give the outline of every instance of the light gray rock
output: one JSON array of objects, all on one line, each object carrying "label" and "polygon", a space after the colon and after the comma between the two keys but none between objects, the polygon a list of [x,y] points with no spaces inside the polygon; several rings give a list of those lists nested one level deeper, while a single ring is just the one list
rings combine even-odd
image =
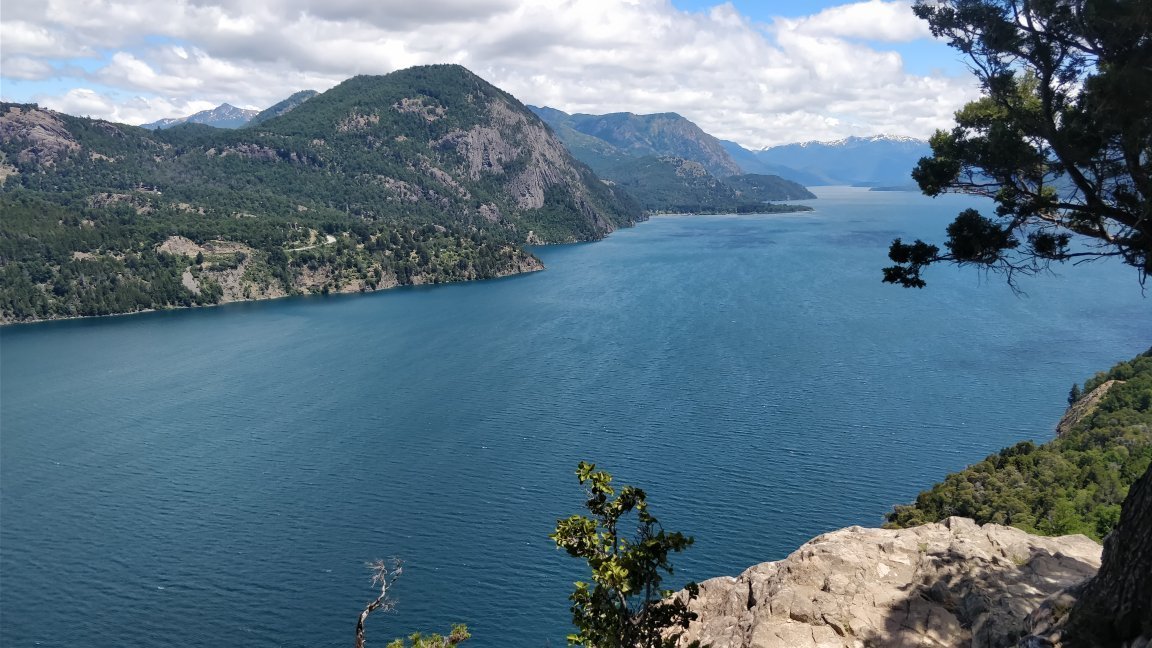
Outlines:
[{"label": "light gray rock", "polygon": [[689,608],[700,616],[680,639],[681,647],[696,639],[717,648],[829,648],[970,646],[977,648],[1012,646],[1025,634],[1025,618],[1047,597],[1093,575],[1100,565],[1101,546],[1084,536],[1037,537],[1014,528],[991,524],[979,526],[969,519],[952,517],[940,523],[899,530],[852,527],[815,537],[784,560],[756,565],[737,577],[719,577],[700,583],[700,595]]},{"label": "light gray rock", "polygon": [[1124,381],[1110,380],[1101,384],[1069,406],[1056,427],[1057,436],[1064,436],[1076,425],[1082,420],[1093,413],[1100,401],[1115,384],[1124,384]]}]

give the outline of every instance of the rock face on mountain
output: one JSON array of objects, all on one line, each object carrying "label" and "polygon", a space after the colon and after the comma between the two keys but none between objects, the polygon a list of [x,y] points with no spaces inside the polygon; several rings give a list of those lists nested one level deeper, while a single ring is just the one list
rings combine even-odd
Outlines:
[{"label": "rock face on mountain", "polygon": [[1118,383],[1122,385],[1124,381],[1110,380],[1103,383],[1070,405],[1056,427],[1058,437],[1066,435],[1070,431],[1082,420],[1093,412],[1099,403],[1112,387]]},{"label": "rock face on mountain", "polygon": [[908,529],[890,530],[853,527],[818,536],[781,561],[759,564],[737,577],[716,578],[700,583],[700,595],[690,606],[699,616],[680,640],[682,647],[695,639],[718,648],[820,648],[882,646],[988,648],[1013,645],[1027,633],[1026,617],[1047,597],[1091,577],[1100,566],[1101,546],[1083,536],[1037,537],[1014,528],[989,524],[981,527],[965,517]]},{"label": "rock face on mountain", "polygon": [[437,213],[448,211],[469,222],[513,230],[515,239],[523,243],[532,231],[534,239],[552,243],[594,240],[644,217],[635,204],[600,181],[587,167],[576,160],[543,122],[512,96],[491,85],[459,65],[438,65],[413,68],[382,76],[357,76],[303,103],[289,113],[245,131],[306,140],[310,155],[355,170],[361,182],[382,184],[389,192],[416,195],[418,204],[430,203]]},{"label": "rock face on mountain", "polygon": [[5,157],[22,166],[36,168],[46,168],[54,166],[58,160],[65,158],[70,154],[79,151],[81,147],[61,119],[53,113],[14,105],[10,105],[0,112],[0,142],[11,142],[17,145],[4,150]]}]

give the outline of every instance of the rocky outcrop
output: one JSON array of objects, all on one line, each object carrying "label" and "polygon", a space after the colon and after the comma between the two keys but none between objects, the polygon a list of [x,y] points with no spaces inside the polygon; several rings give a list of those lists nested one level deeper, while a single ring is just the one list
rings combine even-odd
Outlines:
[{"label": "rocky outcrop", "polygon": [[50,111],[18,106],[10,106],[0,117],[0,142],[6,143],[17,142],[21,145],[15,159],[22,164],[31,164],[37,166],[52,166],[61,159],[82,148],[62,121]]},{"label": "rocky outcrop", "polygon": [[1086,648],[1146,648],[1152,644],[1152,523],[1152,466],[1133,484],[1124,503],[1118,524],[1105,540],[1101,567],[1095,577],[1063,594],[1032,616],[1029,621],[1036,640],[1026,648],[1051,648],[1055,646],[1072,646]]},{"label": "rocky outcrop", "polygon": [[737,577],[720,577],[700,583],[700,595],[689,608],[700,616],[679,641],[682,647],[697,639],[716,648],[775,648],[897,646],[918,647],[971,646],[975,648],[1013,646],[1027,631],[1025,617],[1051,595],[1093,576],[1100,564],[1101,546],[1084,536],[1037,537],[1014,528],[990,524],[981,526],[966,518],[950,518],[942,522],[898,530],[853,527],[818,536],[783,560],[756,565]]},{"label": "rocky outcrop", "polygon": [[1118,383],[1123,384],[1123,381],[1110,380],[1101,384],[1090,392],[1084,395],[1069,406],[1056,427],[1057,436],[1064,436],[1078,423],[1093,412],[1100,401],[1114,385]]}]

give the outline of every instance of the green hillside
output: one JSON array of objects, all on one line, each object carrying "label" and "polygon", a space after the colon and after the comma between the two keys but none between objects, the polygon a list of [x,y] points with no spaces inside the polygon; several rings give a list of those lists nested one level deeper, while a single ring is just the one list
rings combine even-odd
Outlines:
[{"label": "green hillside", "polygon": [[104,314],[313,292],[370,290],[392,286],[497,277],[542,267],[522,244],[594,240],[644,217],[632,199],[606,185],[570,155],[546,126],[515,99],[458,66],[428,66],[376,77],[355,77],[283,114],[245,129],[225,130],[192,124],[156,131],[55,113],[30,105],[0,105],[0,210],[0,322]]},{"label": "green hillside", "polygon": [[285,114],[319,93],[313,90],[305,90],[294,93],[285,99],[256,114],[245,126],[250,127],[259,125],[271,119]]},{"label": "green hillside", "polygon": [[806,189],[794,183],[770,176],[735,176],[735,182],[714,177],[701,164],[680,158],[647,156],[638,158],[626,158],[614,164],[606,165],[600,173],[618,187],[636,198],[646,211],[658,213],[765,213],[807,211],[811,207],[785,204],[766,204],[768,200],[815,198]]},{"label": "green hillside", "polygon": [[1147,469],[1152,460],[1152,349],[1085,382],[1080,400],[1088,398],[1094,390],[1109,381],[1117,381],[1070,429],[1050,442],[1038,445],[1029,440],[1005,449],[947,478],[919,495],[914,505],[897,506],[888,516],[888,526],[902,528],[939,520],[953,515],[973,518],[979,523],[1000,523],[1047,535],[1081,533],[1100,540],[1114,527],[1129,488]]}]

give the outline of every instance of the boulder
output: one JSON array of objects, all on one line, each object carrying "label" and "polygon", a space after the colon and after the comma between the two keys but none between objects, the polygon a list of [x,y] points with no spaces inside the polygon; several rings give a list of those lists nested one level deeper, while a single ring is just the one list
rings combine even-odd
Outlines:
[{"label": "boulder", "polygon": [[689,607],[699,615],[680,639],[681,647],[696,639],[715,648],[754,648],[929,647],[960,646],[978,648],[1012,646],[1027,633],[1026,617],[1049,596],[1093,576],[1100,566],[1101,546],[1085,536],[1038,537],[1010,527],[991,524],[980,526],[969,519],[953,517],[938,523],[893,530],[852,527],[818,536],[783,560],[755,565],[737,577],[716,578],[700,583],[700,594]]}]

